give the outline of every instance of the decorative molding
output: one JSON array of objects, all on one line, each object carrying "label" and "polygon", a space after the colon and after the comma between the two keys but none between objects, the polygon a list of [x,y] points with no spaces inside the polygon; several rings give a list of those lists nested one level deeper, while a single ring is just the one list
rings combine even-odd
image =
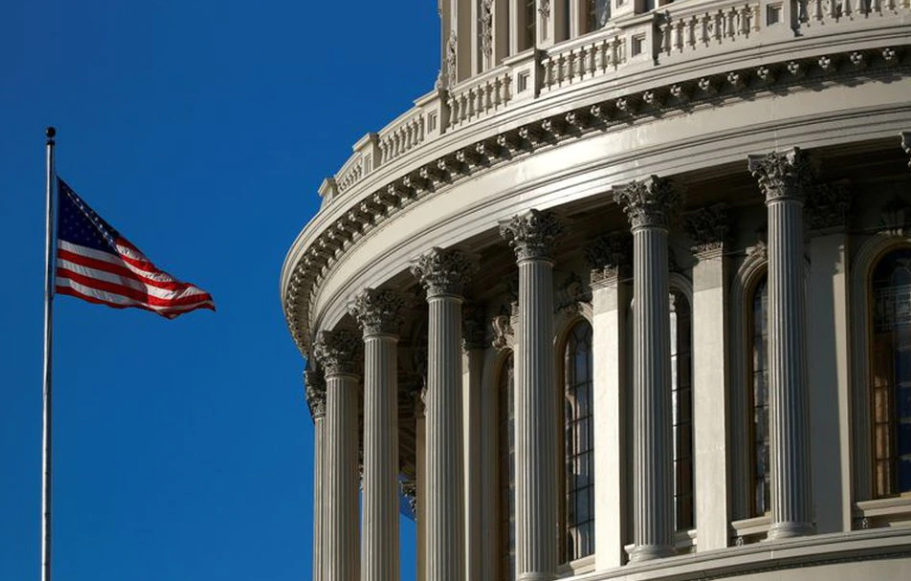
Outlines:
[{"label": "decorative molding", "polygon": [[585,258],[591,269],[590,274],[590,282],[592,286],[608,284],[631,275],[632,239],[628,234],[615,234],[597,239],[584,250]]},{"label": "decorative molding", "polygon": [[687,234],[693,242],[691,249],[694,255],[698,256],[721,251],[728,239],[729,231],[727,212],[724,204],[717,204],[699,209],[687,215],[685,223],[685,229]]},{"label": "decorative molding", "polygon": [[348,311],[357,321],[366,336],[382,334],[397,335],[402,324],[401,312],[407,305],[408,301],[402,294],[391,290],[367,289],[357,295],[353,301],[348,305]]},{"label": "decorative molding", "polygon": [[[911,131],[901,132],[901,141],[902,147],[906,154],[911,155]],[[910,160],[907,167],[911,168],[911,162]]]},{"label": "decorative molding", "polygon": [[652,175],[644,180],[631,182],[626,185],[614,189],[614,199],[616,203],[622,206],[634,231],[641,228],[656,228],[669,229],[674,212],[682,205],[683,198],[679,189],[669,180]]},{"label": "decorative molding", "polygon": [[911,205],[899,197],[895,196],[883,206],[880,215],[880,224],[878,229],[879,233],[894,236],[906,236],[908,232],[908,227],[911,222]]},{"label": "decorative molding", "polygon": [[491,318],[491,327],[493,331],[493,338],[491,346],[498,351],[508,348],[512,343],[514,339],[514,331],[511,322],[511,316],[507,315],[499,315]]},{"label": "decorative molding", "polygon": [[555,297],[555,314],[564,311],[571,313],[580,313],[582,303],[590,303],[592,299],[591,291],[578,274],[571,271],[556,290]]},{"label": "decorative molding", "polygon": [[320,331],[313,347],[313,355],[324,370],[326,377],[341,374],[355,374],[357,367],[357,357],[361,348],[362,340],[351,332],[345,329],[335,331]]},{"label": "decorative molding", "polygon": [[775,201],[789,199],[804,200],[810,183],[812,179],[812,171],[807,154],[796,147],[784,153],[772,152],[766,155],[748,155],[748,167],[753,177],[758,180],[760,189],[764,195],[767,203]]},{"label": "decorative molding", "polygon": [[312,418],[314,421],[325,416],[326,408],[326,386],[325,379],[322,373],[314,369],[307,369],[304,374],[305,384],[305,396]]},{"label": "decorative molding", "polygon": [[476,257],[456,249],[446,250],[436,247],[412,261],[411,270],[412,275],[417,278],[425,289],[429,298],[439,296],[463,296],[465,288],[473,274],[479,270]]},{"label": "decorative molding", "polygon": [[555,245],[564,233],[565,229],[560,219],[554,213],[532,209],[515,216],[511,219],[500,224],[499,233],[514,250],[519,261],[528,260],[552,260]]},{"label": "decorative molding", "polygon": [[810,189],[805,205],[805,213],[810,230],[828,230],[838,228],[842,228],[846,226],[851,205],[851,194],[848,181],[843,180],[838,182],[818,184]]}]

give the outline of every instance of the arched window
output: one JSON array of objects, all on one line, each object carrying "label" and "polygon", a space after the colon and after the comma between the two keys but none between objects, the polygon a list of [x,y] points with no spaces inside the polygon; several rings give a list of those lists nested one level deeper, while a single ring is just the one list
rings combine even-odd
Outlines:
[{"label": "arched window", "polygon": [[874,269],[872,284],[872,323],[871,360],[873,469],[874,493],[876,497],[887,497],[911,491],[911,249],[905,248],[889,252]]},{"label": "arched window", "polygon": [[511,352],[501,368],[497,384],[497,391],[499,415],[498,432],[499,462],[499,491],[500,513],[499,531],[500,535],[500,578],[506,581],[516,580],[516,572],[515,483],[515,444],[514,381],[514,359]]},{"label": "arched window", "polygon": [[751,352],[750,366],[752,385],[750,404],[752,415],[750,447],[751,461],[750,465],[751,469],[750,490],[752,494],[752,516],[761,516],[770,510],[770,472],[769,398],[768,379],[769,374],[768,339],[768,286],[767,275],[763,275],[752,292],[750,324]]},{"label": "arched window", "polygon": [[691,311],[686,295],[675,290],[671,294],[671,359],[674,462],[675,529],[684,531],[694,528],[693,415],[692,382],[692,337]]},{"label": "arched window", "polygon": [[565,559],[570,561],[594,554],[594,460],[592,326],[586,321],[580,321],[573,326],[565,343],[563,364],[564,376],[564,394],[565,498]]}]

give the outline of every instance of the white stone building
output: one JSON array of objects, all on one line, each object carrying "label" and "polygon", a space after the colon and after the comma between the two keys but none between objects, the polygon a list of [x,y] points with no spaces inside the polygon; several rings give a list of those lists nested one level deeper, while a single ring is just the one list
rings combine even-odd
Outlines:
[{"label": "white stone building", "polygon": [[309,362],[306,391],[316,428],[314,579],[321,581],[393,581],[399,578],[398,494],[400,482],[417,499],[419,577],[424,581],[591,579],[911,579],[911,168],[911,69],[911,0],[441,0],[441,72],[435,88],[378,133],[367,133],[342,168],[321,185],[322,208],[296,239],[282,269],[281,298],[292,335]]}]

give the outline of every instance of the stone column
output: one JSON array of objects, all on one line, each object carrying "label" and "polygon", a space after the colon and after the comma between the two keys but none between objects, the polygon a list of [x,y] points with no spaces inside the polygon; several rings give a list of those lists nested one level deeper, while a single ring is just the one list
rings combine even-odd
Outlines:
[{"label": "stone column", "polygon": [[326,411],[324,431],[325,447],[323,483],[323,511],[322,515],[323,537],[323,581],[355,581],[359,574],[359,534],[358,511],[359,497],[358,444],[358,377],[356,373],[356,361],[361,341],[352,332],[341,330],[336,332],[320,331],[313,347],[313,354],[325,372],[326,380]]},{"label": "stone column", "polygon": [[624,565],[626,556],[624,548],[628,540],[629,517],[628,502],[628,448],[627,431],[628,405],[627,370],[629,286],[631,247],[628,235],[623,234],[600,239],[586,250],[586,259],[591,267],[590,276],[592,295],[593,358],[595,363],[593,382],[594,403],[593,412],[595,450],[595,567],[598,572]]},{"label": "stone column", "polygon": [[749,157],[749,169],[757,179],[768,209],[769,371],[771,510],[771,526],[768,539],[787,538],[815,533],[811,487],[811,459],[809,451],[809,397],[807,365],[805,273],[806,266],[803,219],[803,209],[806,185],[809,175],[809,165],[803,152],[796,148],[786,153]]},{"label": "stone column", "polygon": [[484,351],[487,346],[485,339],[485,312],[480,306],[471,306],[465,309],[464,324],[464,338],[463,383],[465,387],[463,404],[464,422],[466,528],[466,571],[467,579],[480,579],[482,575],[482,544],[483,538],[482,517],[482,504],[483,486],[481,461],[483,444],[482,415],[482,384]]},{"label": "stone column", "polygon": [[554,306],[553,293],[553,253],[555,241],[563,233],[563,227],[553,213],[529,210],[500,225],[500,233],[510,244],[516,253],[519,272],[519,321],[522,344],[516,355],[516,539],[517,577],[518,581],[551,579],[555,576],[558,554],[557,531],[558,467],[556,443],[558,417],[554,364],[553,329]]},{"label": "stone column", "polygon": [[428,495],[420,501],[426,503],[427,533],[427,556],[426,579],[434,581],[465,581],[465,501],[464,496],[462,370],[461,365],[462,307],[464,288],[477,266],[471,257],[461,251],[435,248],[414,261],[411,270],[425,288],[429,305],[428,366],[426,413],[426,462]]},{"label": "stone column", "polygon": [[364,463],[361,566],[361,581],[394,581],[400,578],[399,545],[399,488],[397,346],[401,311],[405,304],[404,298],[394,291],[367,289],[358,295],[348,309],[363,330],[364,346]]},{"label": "stone column", "polygon": [[643,181],[631,183],[615,192],[615,199],[624,209],[630,221],[633,235],[633,285],[634,289],[633,326],[633,420],[634,424],[633,445],[634,490],[633,495],[634,548],[630,551],[630,560],[635,562],[675,555],[674,540],[673,468],[671,397],[668,233],[670,218],[681,202],[681,195],[668,181],[653,176]]},{"label": "stone column", "polygon": [[710,206],[689,214],[686,224],[688,234],[693,243],[692,252],[697,261],[693,268],[692,324],[693,328],[692,356],[693,382],[693,444],[695,480],[695,521],[697,529],[697,553],[728,547],[729,538],[728,525],[732,508],[728,488],[727,435],[728,411],[729,342],[727,329],[729,324],[729,260],[726,255],[727,219],[723,206]]},{"label": "stone column", "polygon": [[417,539],[417,553],[416,557],[417,568],[416,577],[417,581],[427,581],[426,571],[427,567],[427,500],[426,438],[425,401],[426,393],[423,386],[415,392],[414,412],[415,416],[416,492],[415,501],[416,509],[415,514],[417,521],[416,533]]},{"label": "stone column", "polygon": [[326,409],[326,385],[322,374],[313,369],[307,369],[305,373],[305,393],[308,406],[310,410],[314,425],[314,510],[313,519],[314,525],[312,563],[312,576],[314,581],[322,581],[323,553],[322,543],[323,539],[322,513],[323,501],[323,466],[325,441],[324,432],[324,421]]}]

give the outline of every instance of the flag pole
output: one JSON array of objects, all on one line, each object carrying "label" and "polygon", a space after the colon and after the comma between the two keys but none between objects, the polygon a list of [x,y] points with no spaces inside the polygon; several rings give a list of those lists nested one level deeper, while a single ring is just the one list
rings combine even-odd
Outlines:
[{"label": "flag pole", "polygon": [[51,504],[52,460],[52,353],[53,329],[54,267],[54,208],[55,164],[54,153],[56,129],[49,126],[46,130],[46,168],[47,172],[46,191],[46,258],[44,310],[43,398],[42,429],[42,509],[41,532],[41,581],[51,581]]}]

